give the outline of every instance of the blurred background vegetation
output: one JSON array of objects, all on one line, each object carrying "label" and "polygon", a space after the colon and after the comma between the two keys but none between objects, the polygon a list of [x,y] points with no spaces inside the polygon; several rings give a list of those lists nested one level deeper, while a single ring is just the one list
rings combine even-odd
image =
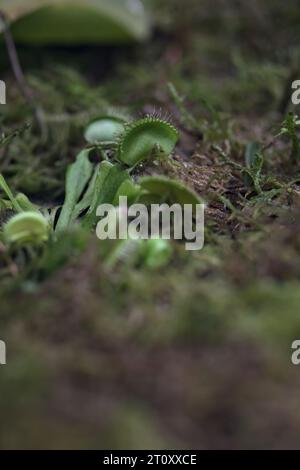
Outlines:
[{"label": "blurred background vegetation", "polygon": [[[126,45],[17,46],[25,76],[39,106],[43,109],[47,133],[42,136],[33,118],[32,108],[19,92],[3,43],[0,58],[1,78],[7,82],[8,104],[0,109],[1,133],[17,133],[0,151],[0,169],[14,190],[23,191],[45,207],[62,202],[66,167],[84,145],[83,131],[89,120],[111,109],[134,116],[162,109],[170,114],[182,137],[175,154],[171,159],[137,169],[138,174],[165,174],[181,178],[207,201],[205,248],[199,252],[187,253],[182,244],[174,244],[174,257],[167,267],[154,271],[124,259],[112,270],[102,264],[102,246],[94,237],[75,230],[37,256],[25,256],[16,259],[0,244],[0,338],[7,343],[8,364],[0,368],[0,447],[10,448],[298,448],[300,427],[299,372],[291,363],[291,342],[300,337],[300,242],[299,235],[300,187],[299,159],[291,159],[292,135],[276,138],[289,111],[298,112],[291,104],[291,82],[300,76],[300,10],[297,0],[185,0],[144,0],[154,28],[150,39]],[[253,159],[253,145],[260,149],[258,161]]]}]

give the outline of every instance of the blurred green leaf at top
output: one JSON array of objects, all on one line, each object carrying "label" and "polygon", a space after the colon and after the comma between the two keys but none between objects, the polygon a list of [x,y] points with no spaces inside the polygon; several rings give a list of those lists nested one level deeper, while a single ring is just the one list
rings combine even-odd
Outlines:
[{"label": "blurred green leaf at top", "polygon": [[45,45],[49,44],[60,45],[97,44],[119,44],[146,39],[150,32],[150,22],[141,0],[0,0],[0,9],[6,16],[10,23],[14,39],[18,43]]}]

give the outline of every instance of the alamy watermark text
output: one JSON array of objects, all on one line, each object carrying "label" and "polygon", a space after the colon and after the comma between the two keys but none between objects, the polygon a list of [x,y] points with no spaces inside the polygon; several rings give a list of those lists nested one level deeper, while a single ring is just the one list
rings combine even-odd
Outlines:
[{"label": "alamy watermark text", "polygon": [[0,340],[0,366],[6,364],[6,345],[4,341]]},{"label": "alamy watermark text", "polygon": [[292,89],[295,90],[292,94],[291,100],[294,105],[299,105],[300,103],[300,80],[295,80],[292,84]]},{"label": "alamy watermark text", "polygon": [[6,105],[6,85],[4,81],[0,80],[0,104],[4,105],[5,103]]},{"label": "alamy watermark text", "polygon": [[167,240],[173,239],[185,241],[185,246],[186,250],[199,250],[203,248],[204,242],[204,204],[187,204],[181,205],[176,203],[169,205],[165,203],[161,204],[152,204],[149,206],[138,203],[127,206],[127,196],[120,196],[118,207],[108,204],[102,204],[98,206],[96,214],[100,219],[96,228],[96,234],[99,240],[109,239],[113,240],[161,238]]}]

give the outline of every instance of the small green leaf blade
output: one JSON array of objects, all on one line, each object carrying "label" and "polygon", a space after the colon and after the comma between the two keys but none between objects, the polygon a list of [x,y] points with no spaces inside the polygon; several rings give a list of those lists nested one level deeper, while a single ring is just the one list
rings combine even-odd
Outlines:
[{"label": "small green leaf blade", "polygon": [[93,170],[93,166],[88,157],[90,150],[86,149],[79,153],[74,163],[70,165],[67,171],[66,182],[66,192],[65,201],[55,230],[58,232],[65,230],[73,219],[73,212],[92,174]]}]

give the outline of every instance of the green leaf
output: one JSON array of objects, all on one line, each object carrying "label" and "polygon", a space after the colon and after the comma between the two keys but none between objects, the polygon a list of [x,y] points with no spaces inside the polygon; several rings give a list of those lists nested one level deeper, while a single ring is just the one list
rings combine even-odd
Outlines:
[{"label": "green leaf", "polygon": [[66,182],[66,193],[65,200],[56,228],[58,232],[66,229],[74,218],[73,212],[92,174],[93,166],[88,157],[90,150],[86,149],[79,153],[74,163],[70,165],[67,171]]},{"label": "green leaf", "polygon": [[116,194],[114,199],[113,204],[117,206],[119,202],[119,198],[123,196],[126,196],[128,205],[135,203],[140,196],[142,191],[139,185],[137,185],[130,179],[126,179],[121,185],[118,190]]},{"label": "green leaf", "polygon": [[15,41],[30,44],[60,44],[121,43],[145,39],[150,33],[149,19],[140,0],[0,0],[0,8],[7,16],[11,22],[11,27]]},{"label": "green leaf", "polygon": [[133,167],[149,157],[156,149],[161,153],[168,156],[172,153],[179,138],[178,130],[173,125],[166,121],[155,117],[150,116],[136,121],[128,125],[125,129],[125,131],[121,136],[118,143],[117,155],[117,159],[128,166]]},{"label": "green leaf", "polygon": [[28,211],[26,212],[20,213],[12,217],[4,226],[4,237],[6,242],[12,244],[25,245],[29,243],[35,244],[39,244],[46,241],[49,236],[49,225],[47,221],[40,212],[33,211],[33,212]]},{"label": "green leaf", "polygon": [[18,193],[15,198],[15,200],[20,206],[23,211],[30,211],[35,212],[33,211],[39,212],[39,208],[30,201],[26,195],[22,193]]},{"label": "green leaf", "polygon": [[164,176],[154,176],[150,177],[142,177],[139,181],[140,186],[146,192],[140,198],[139,202],[150,203],[157,203],[161,202],[185,204],[189,204],[196,205],[202,202],[197,194],[180,181],[174,180]]},{"label": "green leaf", "polygon": [[173,253],[173,249],[169,240],[159,239],[151,239],[147,240],[139,239],[129,239],[123,240],[105,240],[105,244],[103,243],[106,249],[106,253],[104,255],[104,262],[107,267],[112,268],[118,263],[121,262],[130,266],[141,266],[150,269],[160,269],[167,265],[171,260]]},{"label": "green leaf", "polygon": [[2,189],[11,202],[13,207],[16,212],[22,212],[23,210],[22,208],[14,196],[12,192],[6,182],[2,174],[0,174],[0,189]]},{"label": "green leaf", "polygon": [[76,205],[73,212],[72,219],[73,220],[74,220],[84,211],[91,206],[95,190],[95,186],[97,179],[98,174],[100,165],[98,164],[95,169],[92,177],[87,189],[82,198]]},{"label": "green leaf", "polygon": [[99,166],[96,181],[94,187],[94,192],[91,205],[87,213],[83,219],[83,225],[85,228],[92,229],[95,224],[96,226],[97,220],[96,212],[98,205],[106,203],[113,204],[117,192],[124,181],[130,178],[129,173],[119,165],[114,165],[104,160]]},{"label": "green leaf", "polygon": [[104,116],[98,118],[94,120],[89,124],[85,130],[84,135],[85,139],[89,144],[106,143],[116,142],[118,136],[124,132],[124,121],[118,118],[109,116]]},{"label": "green leaf", "polygon": [[151,269],[157,269],[161,268],[165,266],[169,263],[172,256],[173,252],[172,246],[169,240],[159,239],[141,240],[139,248],[139,255],[141,264]]},{"label": "green leaf", "polygon": [[246,145],[245,156],[245,161],[247,168],[251,168],[253,167],[253,163],[256,158],[256,154],[257,154],[260,148],[260,145],[256,142],[251,142]]}]

